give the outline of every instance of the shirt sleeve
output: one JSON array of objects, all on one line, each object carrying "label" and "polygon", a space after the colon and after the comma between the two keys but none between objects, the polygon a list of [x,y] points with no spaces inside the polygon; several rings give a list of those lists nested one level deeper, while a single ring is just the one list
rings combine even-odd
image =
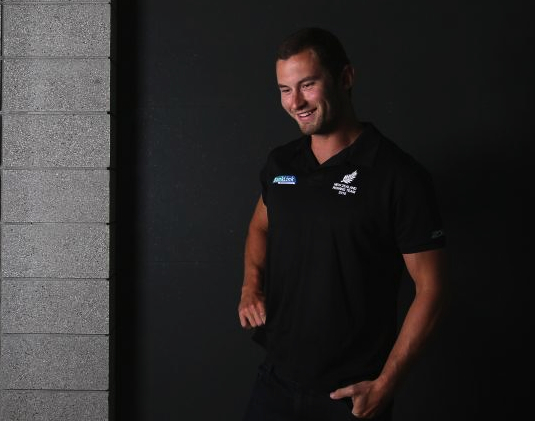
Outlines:
[{"label": "shirt sleeve", "polygon": [[262,199],[265,205],[267,206],[268,202],[268,189],[269,183],[268,178],[268,174],[269,156],[266,162],[261,170],[259,175],[261,186],[261,191]]},{"label": "shirt sleeve", "polygon": [[395,202],[395,233],[398,247],[402,254],[407,254],[445,247],[445,233],[436,198],[434,186],[431,176],[427,170],[420,166],[415,166],[404,171],[400,178],[400,184]]}]

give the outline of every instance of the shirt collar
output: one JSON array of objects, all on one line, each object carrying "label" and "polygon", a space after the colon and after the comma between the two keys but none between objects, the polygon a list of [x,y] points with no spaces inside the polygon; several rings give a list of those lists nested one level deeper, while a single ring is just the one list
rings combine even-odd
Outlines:
[{"label": "shirt collar", "polygon": [[304,162],[308,168],[313,169],[325,168],[346,163],[362,166],[372,167],[379,147],[381,135],[372,123],[366,122],[362,122],[363,129],[359,136],[352,144],[335,155],[321,165],[319,165],[310,147],[311,136],[303,136],[297,153],[304,159]]}]

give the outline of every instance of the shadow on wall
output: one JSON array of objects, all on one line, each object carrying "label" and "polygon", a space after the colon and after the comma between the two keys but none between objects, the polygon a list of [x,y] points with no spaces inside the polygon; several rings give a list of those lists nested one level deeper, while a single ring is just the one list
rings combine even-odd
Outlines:
[{"label": "shadow on wall", "polygon": [[139,276],[139,267],[137,258],[139,251],[139,239],[136,232],[138,217],[138,193],[139,125],[137,121],[139,67],[139,29],[140,25],[139,0],[118,0],[113,3],[112,12],[114,27],[112,42],[116,49],[115,60],[112,59],[113,90],[115,103],[115,112],[112,116],[112,146],[116,159],[117,189],[112,192],[115,203],[116,225],[116,237],[114,251],[116,270],[116,276],[110,294],[112,309],[110,316],[111,335],[110,412],[110,420],[120,420],[133,419],[138,411],[140,388],[136,369],[139,360],[137,330],[140,317],[138,306],[140,290],[138,282]]}]

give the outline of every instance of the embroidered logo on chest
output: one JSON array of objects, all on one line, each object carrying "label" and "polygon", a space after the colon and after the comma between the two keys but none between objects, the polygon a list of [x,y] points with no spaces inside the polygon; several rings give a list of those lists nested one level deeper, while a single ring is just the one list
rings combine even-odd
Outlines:
[{"label": "embroidered logo on chest", "polygon": [[357,170],[356,170],[349,174],[346,174],[340,182],[333,183],[332,189],[337,191],[339,195],[355,194],[357,189],[356,186],[351,185],[354,181],[358,174]]}]

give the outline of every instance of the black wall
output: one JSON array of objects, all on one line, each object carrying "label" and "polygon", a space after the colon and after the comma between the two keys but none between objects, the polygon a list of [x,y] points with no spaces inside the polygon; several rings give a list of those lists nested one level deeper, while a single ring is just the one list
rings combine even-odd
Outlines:
[{"label": "black wall", "polygon": [[[240,420],[263,352],[238,325],[237,308],[242,278],[242,253],[248,221],[259,194],[258,172],[270,148],[299,136],[297,128],[279,107],[272,55],[280,39],[301,26],[319,25],[334,31],[342,40],[358,72],[354,99],[360,119],[373,122],[381,131],[422,162],[434,176],[447,231],[453,301],[448,319],[399,394],[395,412],[397,421],[516,419],[523,409],[531,408],[532,351],[527,342],[533,332],[532,307],[532,207],[531,163],[534,149],[533,15],[529,1],[398,1],[394,0],[237,2],[124,0],[117,4],[117,124],[117,279],[114,320],[117,328],[113,395],[119,420]],[[412,292],[407,278],[400,301],[402,316]]]}]

